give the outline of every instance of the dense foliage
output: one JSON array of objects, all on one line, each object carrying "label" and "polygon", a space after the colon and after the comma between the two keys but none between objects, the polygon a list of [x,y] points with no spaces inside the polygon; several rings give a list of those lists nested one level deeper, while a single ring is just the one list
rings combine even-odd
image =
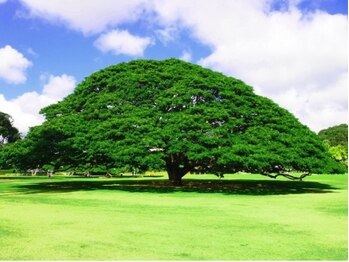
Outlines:
[{"label": "dense foliage", "polygon": [[347,148],[348,148],[348,125],[346,124],[341,124],[336,126],[330,127],[326,129],[321,130],[318,134],[321,139],[328,142],[331,147],[341,145]]},{"label": "dense foliage", "polygon": [[287,111],[268,99],[254,94],[252,89],[241,81],[193,64],[174,59],[162,60],[164,61],[137,60],[108,67],[91,75],[78,85],[74,92],[59,103],[44,108],[41,112],[47,119],[42,125],[31,129],[25,140],[17,144],[17,150],[21,153],[12,155],[11,161],[22,167],[32,166],[53,165],[56,169],[71,170],[86,170],[94,172],[118,172],[135,169],[139,171],[166,169],[170,179],[179,184],[182,177],[189,172],[231,173],[240,171],[267,174],[275,173],[279,174],[295,170],[305,172],[343,172],[340,166],[332,161],[322,143],[317,136]]},{"label": "dense foliage", "polygon": [[8,145],[20,139],[20,134],[17,128],[14,127],[12,122],[12,118],[8,114],[1,112],[0,113],[0,169],[8,167],[8,164],[6,164],[5,157],[3,156],[5,152],[4,149],[5,145]]},{"label": "dense foliage", "polygon": [[339,162],[347,166],[348,164],[348,125],[346,124],[342,124],[340,125],[334,126],[320,131],[318,135],[325,143],[328,147],[329,151],[333,158],[337,160]]},{"label": "dense foliage", "polygon": [[12,121],[11,117],[7,114],[2,112],[0,112],[0,147],[5,144],[8,143],[14,142],[20,138],[20,135],[18,129],[14,127]]}]

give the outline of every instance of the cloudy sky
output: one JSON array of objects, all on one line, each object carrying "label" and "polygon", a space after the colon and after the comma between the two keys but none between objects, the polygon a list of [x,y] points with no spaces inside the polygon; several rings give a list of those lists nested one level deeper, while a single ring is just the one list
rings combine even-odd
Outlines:
[{"label": "cloudy sky", "polygon": [[26,133],[29,127],[41,124],[44,119],[37,113],[41,108],[62,99],[73,91],[74,87],[91,73],[110,65],[139,58],[148,59],[164,59],[174,57],[204,66],[242,80],[253,87],[256,93],[270,98],[293,113],[300,121],[316,131],[341,123],[347,123],[348,113],[348,13],[347,0],[126,0],[0,0],[0,111],[10,114],[14,120],[14,124],[22,133]]}]

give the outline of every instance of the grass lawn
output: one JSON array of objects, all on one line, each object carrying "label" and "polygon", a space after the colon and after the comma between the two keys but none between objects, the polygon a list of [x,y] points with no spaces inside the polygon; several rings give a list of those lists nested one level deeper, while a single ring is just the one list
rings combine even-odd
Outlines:
[{"label": "grass lawn", "polygon": [[51,179],[44,177],[12,177],[0,176],[0,260],[348,260],[348,215],[347,175],[315,175],[306,178],[304,182],[288,181],[281,179],[273,180],[257,175],[230,175],[221,180],[213,176],[192,176],[186,176],[183,188],[177,188],[167,185],[165,177],[151,178],[72,178],[55,176]]}]

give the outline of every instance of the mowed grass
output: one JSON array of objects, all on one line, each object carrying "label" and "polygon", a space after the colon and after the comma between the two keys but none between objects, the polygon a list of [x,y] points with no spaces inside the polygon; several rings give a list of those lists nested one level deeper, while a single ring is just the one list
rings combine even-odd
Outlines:
[{"label": "mowed grass", "polygon": [[228,175],[222,180],[210,175],[199,176],[191,175],[186,177],[183,188],[169,186],[165,177],[154,178],[69,178],[56,176],[51,179],[44,177],[8,177],[0,176],[0,260],[348,260],[347,198],[347,175],[316,175],[306,178],[304,182],[268,179],[258,175]]}]

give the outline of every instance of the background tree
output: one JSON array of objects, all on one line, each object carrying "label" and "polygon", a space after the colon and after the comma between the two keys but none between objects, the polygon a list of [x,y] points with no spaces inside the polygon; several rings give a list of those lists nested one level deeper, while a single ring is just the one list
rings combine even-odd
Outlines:
[{"label": "background tree", "polygon": [[13,126],[12,118],[7,114],[2,112],[0,112],[0,147],[7,143],[9,143],[14,142],[20,138],[20,135],[18,129]]},{"label": "background tree", "polygon": [[348,149],[346,148],[342,145],[336,145],[338,146],[329,147],[329,151],[333,158],[337,161],[347,166],[348,166]]},{"label": "background tree", "polygon": [[347,148],[348,148],[348,125],[346,124],[341,124],[336,126],[330,127],[326,129],[321,130],[318,134],[320,138],[324,141],[328,141],[328,142],[331,147],[334,146],[341,145]]},{"label": "background tree", "polygon": [[5,156],[6,154],[4,150],[5,145],[8,145],[20,139],[20,134],[18,130],[18,129],[13,126],[12,118],[7,114],[2,112],[0,112],[0,169],[8,168],[10,166],[8,165],[7,165],[5,160],[6,158]]},{"label": "background tree", "polygon": [[347,166],[348,166],[348,125],[346,124],[342,124],[340,125],[334,126],[320,131],[318,134],[319,136],[324,142],[328,147],[330,153],[335,160]]},{"label": "background tree", "polygon": [[295,178],[285,173],[295,170],[307,173],[316,172],[344,172],[338,164],[330,158],[324,146],[317,136],[287,111],[268,99],[254,94],[252,88],[241,81],[193,64],[174,59],[162,60],[164,61],[137,60],[108,67],[93,74],[77,86],[74,92],[62,101],[40,110],[47,120],[42,125],[31,130],[22,144],[28,143],[30,149],[28,153],[37,158],[32,162],[40,164],[54,162],[55,166],[65,168],[80,168],[90,171],[107,171],[136,168],[140,171],[166,169],[170,180],[179,185],[183,176],[189,172],[231,173],[240,171],[258,173],[274,177],[273,174]]}]

